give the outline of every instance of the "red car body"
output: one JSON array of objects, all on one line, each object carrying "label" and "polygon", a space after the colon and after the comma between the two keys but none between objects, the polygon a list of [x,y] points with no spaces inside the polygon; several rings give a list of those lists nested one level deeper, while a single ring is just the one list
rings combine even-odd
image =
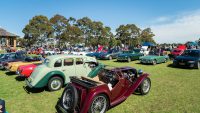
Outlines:
[{"label": "red car body", "polygon": [[[119,68],[115,68],[109,71],[111,72],[111,76],[109,75],[111,78],[106,78],[107,75],[105,73],[105,79],[103,73],[98,74],[97,76],[101,76],[104,78],[98,79],[105,82],[101,83],[98,83],[98,81],[93,81],[93,78],[88,78],[82,77],[81,79],[76,77],[70,77],[71,81],[67,86],[64,91],[59,103],[56,107],[62,112],[66,112],[66,110],[63,106],[65,105],[63,104],[70,105],[70,102],[69,104],[70,101],[72,105],[76,106],[72,107],[72,111],[67,111],[69,112],[86,113],[90,112],[91,107],[94,103],[94,98],[99,96],[97,95],[103,95],[108,99],[106,99],[108,104],[107,105],[106,103],[107,107],[105,111],[102,112],[106,112],[106,110],[113,107],[117,105],[125,100],[137,89],[138,89],[141,84],[145,80],[148,78],[149,82],[151,80],[146,76],[150,75],[145,73],[139,74],[138,74],[136,69],[129,67],[123,67]],[[73,87],[71,88],[77,90],[77,93],[74,94],[77,95],[78,100],[76,104],[72,104],[72,100],[68,101],[63,99],[65,99],[64,95],[68,95],[64,93],[70,90],[69,89],[68,87]],[[113,77],[116,79],[116,84],[112,86],[114,87],[111,89],[109,88],[108,81]],[[125,76],[124,71],[131,72],[132,72],[133,76]],[[69,94],[73,95],[73,92]],[[150,90],[150,86],[149,88],[148,92]],[[147,91],[146,94],[148,93]]]},{"label": "red car body", "polygon": [[171,53],[172,55],[177,56],[181,55],[184,51],[184,49],[176,48],[177,49],[173,49]]},{"label": "red car body", "polygon": [[28,78],[36,67],[37,67],[37,64],[28,64],[30,65],[25,65],[19,66],[19,67],[16,73],[20,76],[22,76],[26,78]]}]

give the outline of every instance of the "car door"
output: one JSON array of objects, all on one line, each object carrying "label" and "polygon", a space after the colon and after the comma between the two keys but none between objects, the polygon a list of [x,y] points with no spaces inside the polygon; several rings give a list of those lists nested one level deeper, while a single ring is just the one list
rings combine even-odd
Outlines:
[{"label": "car door", "polygon": [[87,65],[85,65],[84,60],[83,58],[76,58],[75,61],[75,67],[76,75],[79,76],[87,76],[88,75],[87,70]]},{"label": "car door", "polygon": [[[67,79],[65,80],[70,80],[68,78],[70,77],[68,76],[76,76],[76,74],[74,60],[73,58],[66,58],[63,60],[63,64],[62,71],[65,75],[65,76]],[[66,81],[68,82],[70,81]]]}]

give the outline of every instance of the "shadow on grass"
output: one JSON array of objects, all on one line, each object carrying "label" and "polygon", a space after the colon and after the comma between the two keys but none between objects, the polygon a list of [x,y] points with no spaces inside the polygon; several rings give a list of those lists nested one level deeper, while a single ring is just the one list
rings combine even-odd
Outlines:
[{"label": "shadow on grass", "polygon": [[[138,62],[134,64],[144,65],[151,66],[155,66],[149,63],[142,63]],[[157,65],[157,64],[156,63],[156,65]]]},{"label": "shadow on grass", "polygon": [[28,94],[35,93],[40,93],[47,90],[44,89],[46,88],[31,88],[27,86],[23,86],[23,88]]},{"label": "shadow on grass", "polygon": [[[119,61],[116,60],[112,62],[123,63],[130,63],[130,62],[123,60],[125,61]],[[132,62],[132,61],[131,60],[131,62]]]},{"label": "shadow on grass", "polygon": [[15,72],[6,72],[5,74],[9,76],[11,76],[15,75]]},{"label": "shadow on grass", "polygon": [[174,66],[173,64],[170,64],[166,66],[172,68],[177,69],[181,69],[194,70],[196,68],[192,68],[185,66]]},{"label": "shadow on grass", "polygon": [[24,81],[25,79],[25,77],[21,76],[17,76],[15,77],[16,81]]}]

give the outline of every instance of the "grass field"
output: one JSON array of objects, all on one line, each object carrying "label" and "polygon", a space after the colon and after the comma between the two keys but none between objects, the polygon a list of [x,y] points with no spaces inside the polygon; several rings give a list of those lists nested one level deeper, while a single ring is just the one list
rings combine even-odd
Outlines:
[{"label": "grass field", "polygon": [[[141,69],[151,75],[150,77],[152,82],[152,86],[151,90],[149,94],[145,96],[135,95],[130,96],[126,101],[119,105],[108,111],[108,113],[200,113],[200,70],[194,69],[187,69],[173,68],[168,65],[173,62],[169,62],[164,64],[160,64],[155,66],[149,65],[143,65],[139,64],[139,61],[134,61],[130,63],[120,63],[112,61],[99,61],[105,64],[116,66],[131,66],[136,68]],[[34,92],[29,94],[22,88],[25,86],[25,81],[17,79],[16,75],[12,75],[4,71],[0,71],[0,98],[6,100],[6,106],[9,113],[56,113],[55,106],[60,96],[61,96],[63,89],[59,91],[53,92],[49,92],[43,89],[38,90],[34,90]]]}]

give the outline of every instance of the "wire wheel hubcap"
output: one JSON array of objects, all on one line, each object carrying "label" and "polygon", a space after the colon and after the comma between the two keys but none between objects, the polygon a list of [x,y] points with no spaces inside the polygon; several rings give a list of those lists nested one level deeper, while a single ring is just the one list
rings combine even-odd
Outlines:
[{"label": "wire wheel hubcap", "polygon": [[92,108],[91,106],[92,110],[92,113],[104,113],[106,109],[107,103],[106,98],[103,96],[97,96],[99,97],[95,98],[92,104]]},{"label": "wire wheel hubcap", "polygon": [[64,107],[64,108],[69,109],[71,106],[72,101],[73,102],[71,90],[69,89],[67,89],[64,94],[62,101],[64,103],[62,103]]}]

